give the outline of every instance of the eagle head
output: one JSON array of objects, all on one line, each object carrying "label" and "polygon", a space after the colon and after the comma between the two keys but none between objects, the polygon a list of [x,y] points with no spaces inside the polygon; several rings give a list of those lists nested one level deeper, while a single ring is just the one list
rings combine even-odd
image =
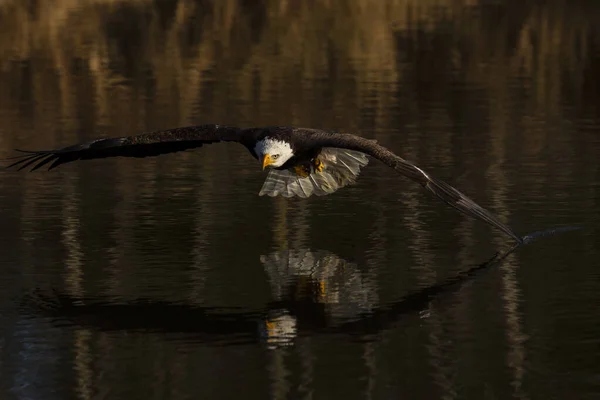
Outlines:
[{"label": "eagle head", "polygon": [[268,167],[273,168],[280,167],[288,161],[294,154],[290,144],[288,142],[267,137],[257,142],[254,149],[259,161],[261,161],[263,170]]}]

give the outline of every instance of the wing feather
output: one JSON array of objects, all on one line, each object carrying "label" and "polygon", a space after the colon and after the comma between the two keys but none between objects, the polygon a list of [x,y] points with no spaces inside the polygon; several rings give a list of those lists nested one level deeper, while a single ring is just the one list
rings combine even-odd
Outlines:
[{"label": "wing feather", "polygon": [[433,177],[414,164],[398,156],[386,148],[371,140],[350,134],[331,133],[323,131],[319,132],[311,132],[309,137],[315,147],[346,149],[361,152],[371,156],[381,161],[398,172],[419,183],[446,203],[465,214],[479,219],[497,228],[522,244],[523,239],[513,232],[511,228],[501,222],[489,211],[480,206],[468,197],[453,187],[444,182]]},{"label": "wing feather", "polygon": [[366,155],[358,151],[346,150],[331,148],[324,148],[319,155],[319,157],[324,164],[327,170],[334,171],[336,176],[337,174],[342,182],[349,181],[348,183],[354,183],[360,172],[360,169],[368,164],[368,159]]},{"label": "wing feather", "polygon": [[309,197],[313,194],[319,196],[330,194],[343,187],[355,182],[356,178],[360,172],[360,168],[368,163],[367,157],[361,153],[347,150],[329,149],[323,149],[318,157],[324,165],[323,172],[313,171],[306,177],[298,176],[293,169],[281,170],[270,170],[260,191],[259,195],[291,197],[297,196],[301,198],[305,198]]},{"label": "wing feather", "polygon": [[113,157],[150,157],[200,147],[207,144],[223,141],[230,142],[238,142],[245,144],[245,130],[240,128],[211,124],[204,125],[184,127],[146,133],[134,136],[98,139],[66,147],[61,149],[39,151],[17,150],[24,154],[6,168],[19,166],[19,171],[35,163],[31,170],[33,171],[51,162],[49,170],[62,164],[78,160],[86,160]]}]

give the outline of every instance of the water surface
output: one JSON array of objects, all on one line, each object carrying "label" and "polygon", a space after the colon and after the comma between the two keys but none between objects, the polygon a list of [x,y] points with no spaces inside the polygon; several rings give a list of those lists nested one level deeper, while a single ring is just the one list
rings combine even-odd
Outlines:
[{"label": "water surface", "polygon": [[600,8],[595,2],[383,1],[353,1],[334,6],[330,1],[278,2],[99,1],[92,4],[65,0],[50,2],[5,1],[0,7],[0,157],[10,157],[14,148],[55,148],[86,140],[203,123],[256,126],[281,124],[341,130],[372,138],[473,197],[521,234],[558,226],[579,225],[585,229],[545,238],[508,254],[510,239],[480,222],[461,215],[413,183],[373,160],[355,185],[330,195],[306,200],[258,197],[265,174],[241,145],[214,145],[188,152],[140,160],[110,159],[67,164],[51,172],[0,170],[0,385],[1,397],[58,399],[333,398],[595,398],[600,394],[598,232],[599,221],[600,87]]}]

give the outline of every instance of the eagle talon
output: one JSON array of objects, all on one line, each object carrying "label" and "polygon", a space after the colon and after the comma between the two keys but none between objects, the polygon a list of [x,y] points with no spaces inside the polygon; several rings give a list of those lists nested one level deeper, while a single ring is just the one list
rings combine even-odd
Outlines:
[{"label": "eagle talon", "polygon": [[320,160],[321,159],[316,158],[314,161],[314,165],[315,169],[317,172],[321,172],[324,170],[325,166]]},{"label": "eagle talon", "polygon": [[318,282],[318,288],[319,294],[321,298],[325,298],[326,296],[326,283],[324,280]]}]

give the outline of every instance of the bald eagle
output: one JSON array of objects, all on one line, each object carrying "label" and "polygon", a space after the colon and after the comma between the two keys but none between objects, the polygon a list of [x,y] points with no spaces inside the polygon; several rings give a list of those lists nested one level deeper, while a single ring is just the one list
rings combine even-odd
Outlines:
[{"label": "bald eagle", "polygon": [[7,167],[19,166],[19,170],[32,165],[32,171],[52,162],[48,170],[68,162],[110,157],[147,157],[186,150],[217,142],[236,142],[242,144],[261,165],[263,170],[268,169],[268,174],[258,195],[308,198],[312,195],[326,195],[355,182],[361,168],[367,165],[369,156],[379,160],[396,171],[419,183],[448,204],[462,212],[479,219],[497,228],[520,243],[522,239],[493,215],[451,186],[433,177],[412,163],[405,160],[372,140],[351,134],[331,132],[315,129],[281,126],[242,128],[210,124],[204,125],[183,127],[116,138],[103,138],[55,150],[39,151],[15,150],[26,154],[12,158],[17,160]]}]

